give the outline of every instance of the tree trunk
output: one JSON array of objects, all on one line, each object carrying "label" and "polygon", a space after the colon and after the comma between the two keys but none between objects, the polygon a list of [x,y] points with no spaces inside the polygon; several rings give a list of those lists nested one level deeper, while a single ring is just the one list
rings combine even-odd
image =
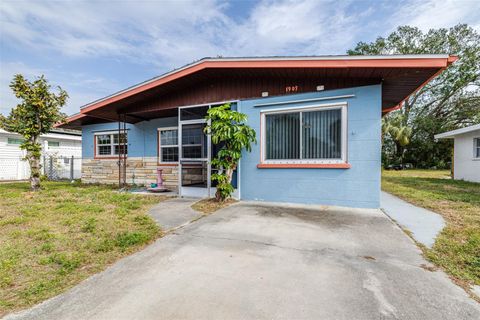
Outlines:
[{"label": "tree trunk", "polygon": [[[233,176],[234,169],[232,168],[225,170],[225,175],[227,175],[228,179],[228,183],[231,184]],[[217,187],[217,190],[215,194],[215,197],[218,202],[222,202],[226,200],[226,199],[223,198],[220,192]],[[223,173],[223,168],[219,171]]]},{"label": "tree trunk", "polygon": [[32,137],[31,142],[32,146],[29,147],[32,149],[27,149],[26,159],[28,160],[30,168],[31,173],[30,174],[30,182],[32,191],[38,191],[40,188],[40,177],[41,173],[40,156],[40,152],[37,148],[41,150],[41,146],[38,146],[37,137]]},{"label": "tree trunk", "polygon": [[403,162],[404,148],[401,144],[396,141],[395,140],[396,152],[396,160],[400,160],[400,164],[403,166]]},{"label": "tree trunk", "polygon": [[228,183],[231,184],[234,170],[235,169],[231,168],[226,170],[226,174],[228,178]]},{"label": "tree trunk", "polygon": [[31,191],[36,191],[40,189],[40,157],[36,157],[36,156],[31,154],[27,154],[27,156],[29,163],[31,172],[30,177]]}]

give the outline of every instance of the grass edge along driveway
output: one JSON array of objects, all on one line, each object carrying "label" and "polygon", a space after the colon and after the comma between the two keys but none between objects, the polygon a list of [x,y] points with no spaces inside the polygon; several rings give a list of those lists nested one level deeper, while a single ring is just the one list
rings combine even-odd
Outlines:
[{"label": "grass edge along driveway", "polygon": [[[469,290],[471,285],[480,285],[480,183],[475,183],[450,179],[448,170],[404,170],[402,171],[382,171],[382,189],[411,203],[438,213],[445,219],[446,226],[438,236],[432,249],[421,246],[426,258],[444,270],[454,281],[465,289]],[[474,297],[478,301],[479,297]]]},{"label": "grass edge along driveway", "polygon": [[43,182],[41,191],[35,193],[30,191],[28,183],[0,183],[0,316],[33,305],[56,295],[77,284],[86,278],[104,269],[117,260],[140,249],[161,235],[161,231],[148,214],[148,209],[153,205],[167,198],[160,196],[143,196],[117,192],[113,187],[64,182]]}]

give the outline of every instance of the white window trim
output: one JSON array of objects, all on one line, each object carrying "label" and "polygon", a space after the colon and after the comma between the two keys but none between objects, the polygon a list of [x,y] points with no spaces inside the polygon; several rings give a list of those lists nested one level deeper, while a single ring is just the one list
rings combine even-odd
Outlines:
[{"label": "white window trim", "polygon": [[[165,164],[178,164],[179,161],[175,161],[171,162],[162,161],[162,148],[171,147],[177,147],[178,152],[178,156],[180,157],[180,153],[179,146],[178,141],[179,143],[178,131],[178,127],[163,127],[161,128],[157,128],[158,151],[159,155],[158,163]],[[177,144],[175,145],[162,145],[161,142],[161,137],[160,135],[161,131],[168,131],[170,130],[177,130]]]},{"label": "white window trim", "polygon": [[[94,157],[97,158],[107,158],[118,157],[119,155],[114,153],[115,149],[114,146],[119,145],[120,145],[120,139],[118,145],[113,142],[114,140],[112,135],[114,135],[118,134],[118,131],[106,131],[104,132],[95,132],[94,134],[95,144]],[[111,136],[111,140],[110,144],[99,145],[97,140],[99,135],[109,135]],[[111,146],[111,153],[107,155],[100,155],[99,152],[99,146]],[[125,132],[121,132],[120,134],[124,133],[127,137],[127,153],[123,156],[128,156],[128,135],[126,131]]]},{"label": "white window trim", "polygon": [[473,140],[473,160],[478,161],[480,161],[480,156],[477,156],[477,150],[480,149],[480,146],[477,146],[478,142],[479,140],[480,142],[480,137],[474,137]]},{"label": "white window trim", "polygon": [[[261,110],[260,115],[261,113],[261,163],[264,164],[342,164],[347,163],[347,149],[348,141],[347,137],[348,129],[347,106],[347,102],[342,102],[338,103],[320,104],[315,105],[296,107],[266,110]],[[341,154],[341,159],[296,159],[274,160],[266,160],[266,115],[297,112],[333,110],[335,109],[341,109],[341,139],[342,143]],[[300,130],[300,141],[302,141],[302,130]],[[302,154],[301,145],[300,146],[300,155]],[[301,115],[300,117],[300,123],[302,120]]]}]

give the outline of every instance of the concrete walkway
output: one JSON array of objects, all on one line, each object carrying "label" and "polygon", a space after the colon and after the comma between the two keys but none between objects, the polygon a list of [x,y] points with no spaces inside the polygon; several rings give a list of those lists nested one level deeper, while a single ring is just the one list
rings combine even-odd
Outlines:
[{"label": "concrete walkway", "polygon": [[169,200],[163,201],[156,205],[150,209],[149,213],[152,217],[162,229],[164,232],[168,232],[174,229],[184,225],[202,216],[202,215],[191,208],[190,206],[201,199],[183,198],[175,198]]},{"label": "concrete walkway", "polygon": [[470,298],[441,271],[432,272],[421,266],[430,265],[422,256],[420,251],[391,220],[379,210],[353,209],[313,206],[264,205],[240,202],[168,234],[143,250],[123,259],[64,293],[28,310],[5,317],[9,319],[55,320],[192,319],[311,319],[366,320],[387,319],[458,320],[480,319],[480,305]]},{"label": "concrete walkway", "polygon": [[400,225],[411,232],[415,240],[430,248],[432,247],[439,232],[444,228],[445,224],[443,217],[435,212],[415,206],[397,197],[382,191],[381,196],[381,208],[393,219]]}]

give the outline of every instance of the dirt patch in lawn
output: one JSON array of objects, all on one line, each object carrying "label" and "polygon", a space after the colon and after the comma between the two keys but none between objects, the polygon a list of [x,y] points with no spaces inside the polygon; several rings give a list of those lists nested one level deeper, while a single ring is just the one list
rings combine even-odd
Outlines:
[{"label": "dirt patch in lawn", "polygon": [[238,202],[237,200],[230,198],[226,200],[223,202],[217,202],[215,198],[212,198],[208,199],[204,199],[199,201],[195,203],[191,206],[192,208],[193,209],[205,215],[211,214],[212,213],[220,209],[227,207],[232,204]]},{"label": "dirt patch in lawn", "polygon": [[108,186],[83,185],[78,183],[58,182],[43,182],[41,191],[31,193],[28,183],[18,183],[0,184],[0,317],[6,313],[28,307],[58,294],[75,285],[89,276],[102,270],[120,258],[140,249],[161,235],[161,231],[147,213],[149,208],[167,197],[134,195],[127,193],[120,193]]}]

